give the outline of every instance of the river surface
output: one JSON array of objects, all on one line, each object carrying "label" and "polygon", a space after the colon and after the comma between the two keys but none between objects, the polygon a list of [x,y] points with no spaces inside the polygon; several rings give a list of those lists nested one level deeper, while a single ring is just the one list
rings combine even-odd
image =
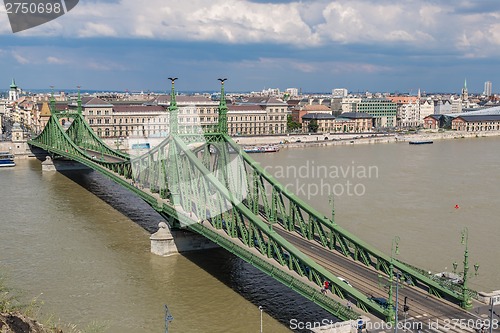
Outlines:
[{"label": "river surface", "polygon": [[[39,160],[18,160],[15,168],[0,168],[0,270],[5,275],[9,285],[22,291],[25,301],[37,297],[44,302],[43,313],[63,322],[77,324],[82,328],[94,321],[107,326],[107,332],[164,332],[164,304],[168,304],[174,318],[169,332],[258,332],[260,323],[259,304],[264,307],[264,332],[287,332],[286,323],[293,318],[304,321],[331,318],[326,313],[249,265],[220,249],[164,258],[150,254],[149,236],[161,219],[152,209],[130,193],[95,172],[42,173]],[[278,153],[252,155],[301,197],[326,215],[330,216],[329,193],[335,192],[335,222],[389,254],[393,237],[399,236],[400,259],[434,272],[451,271],[454,260],[462,267],[464,245],[460,244],[462,230],[467,226],[470,263],[480,263],[479,275],[470,279],[473,288],[487,291],[500,289],[499,241],[500,191],[500,138],[479,138],[436,141],[433,145],[412,146],[405,144],[356,145],[283,149]]]}]

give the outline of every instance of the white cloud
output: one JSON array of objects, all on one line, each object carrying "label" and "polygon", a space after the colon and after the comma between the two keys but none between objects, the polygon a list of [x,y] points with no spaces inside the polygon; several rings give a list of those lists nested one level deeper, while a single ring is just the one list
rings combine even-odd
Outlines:
[{"label": "white cloud", "polygon": [[30,63],[30,60],[25,57],[17,52],[13,50],[12,55],[16,61],[20,64],[26,64]]},{"label": "white cloud", "polygon": [[385,44],[399,46],[403,43],[425,50],[432,48],[449,52],[476,53],[481,45],[487,54],[498,55],[500,42],[497,24],[500,12],[497,8],[485,13],[477,12],[477,6],[473,6],[464,1],[455,3],[435,0],[411,1],[340,0],[336,1],[316,0],[272,4],[268,3],[257,3],[246,0],[195,0],[182,2],[171,0],[151,0],[144,2],[133,0],[122,0],[117,2],[82,1],[69,13],[48,24],[26,31],[22,35],[44,35],[85,38],[104,37],[217,42],[238,44],[247,43],[264,43],[285,44],[301,47],[335,44]]},{"label": "white cloud", "polygon": [[97,23],[89,22],[84,25],[84,28],[80,29],[78,32],[78,36],[81,37],[112,37],[117,35],[115,29],[108,25],[103,23]]},{"label": "white cloud", "polygon": [[46,59],[48,63],[53,64],[64,64],[68,62],[67,60],[53,56],[48,56]]}]

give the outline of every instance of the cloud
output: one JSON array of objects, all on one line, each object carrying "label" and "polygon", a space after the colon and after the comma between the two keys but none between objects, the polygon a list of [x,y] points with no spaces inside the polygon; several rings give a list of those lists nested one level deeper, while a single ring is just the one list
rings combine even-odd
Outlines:
[{"label": "cloud", "polygon": [[48,63],[53,64],[64,64],[69,62],[65,59],[60,58],[52,56],[48,56],[46,59]]},{"label": "cloud", "polygon": [[84,25],[84,28],[80,29],[77,33],[79,37],[112,37],[117,35],[117,34],[114,28],[106,24],[102,23],[97,23],[89,22]]},{"label": "cloud", "polygon": [[[500,7],[494,0],[482,0],[490,7],[486,12],[480,4],[472,4],[467,1],[458,1],[452,4],[443,0],[403,1],[346,0],[330,1],[323,0],[297,1],[216,0],[212,1],[196,0],[181,2],[170,0],[150,0],[144,3],[133,0],[116,1],[82,1],[69,13],[57,19],[57,23],[43,25],[26,31],[24,35],[57,35],[72,38],[100,38],[104,37],[133,39],[137,38],[170,41],[186,41],[234,44],[271,43],[302,48],[330,45],[367,44],[408,45],[422,49],[444,49],[470,53],[477,43],[463,44],[463,31],[467,31],[467,37],[476,35],[475,31],[492,31],[492,38],[480,37],[480,43],[485,47],[498,45],[498,30],[492,30],[500,17]],[[488,54],[499,51],[491,49]]]},{"label": "cloud", "polygon": [[13,50],[12,55],[17,62],[22,65],[30,63],[30,59],[29,61],[28,59],[17,52]]}]

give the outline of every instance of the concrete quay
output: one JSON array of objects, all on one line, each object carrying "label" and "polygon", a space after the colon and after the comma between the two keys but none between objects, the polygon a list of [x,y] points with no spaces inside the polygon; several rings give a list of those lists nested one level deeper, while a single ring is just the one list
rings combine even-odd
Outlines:
[{"label": "concrete quay", "polygon": [[[233,140],[241,146],[264,145],[278,145],[282,148],[300,148],[326,146],[366,144],[393,143],[426,140],[434,140],[457,139],[500,136],[500,131],[480,132],[441,131],[434,130],[423,130],[417,133],[358,133],[310,134],[306,133],[298,134],[256,136],[234,136]],[[131,148],[133,143],[140,142],[148,142],[152,148],[165,139],[163,138],[125,138],[117,143],[116,138],[108,138],[103,140],[107,145],[113,148],[118,148],[134,155],[138,155],[147,151],[143,149],[136,150]]]}]

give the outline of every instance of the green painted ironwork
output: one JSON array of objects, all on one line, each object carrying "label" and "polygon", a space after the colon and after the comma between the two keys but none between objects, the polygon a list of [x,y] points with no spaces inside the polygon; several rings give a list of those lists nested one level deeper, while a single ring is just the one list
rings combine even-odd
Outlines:
[{"label": "green painted ironwork", "polygon": [[[289,232],[297,233],[306,239],[315,241],[325,248],[350,257],[389,275],[395,266],[413,285],[425,288],[436,294],[461,301],[461,295],[442,287],[433,280],[401,262],[392,260],[386,255],[364,242],[335,223],[333,203],[331,220],[291,193],[245,153],[227,134],[227,108],[225,104],[224,83],[222,79],[218,132],[210,133],[179,133],[174,84],[175,78],[170,78],[172,85],[170,105],[170,135],[161,143],[141,156],[133,157],[107,147],[84,120],[79,107],[77,112],[71,115],[73,122],[66,132],[63,128],[55,111],[41,134],[29,141],[30,145],[44,149],[55,157],[63,157],[77,161],[105,175],[140,196],[166,219],[172,228],[186,228],[201,234],[245,260],[342,319],[355,319],[355,315],[329,297],[323,297],[319,290],[325,280],[330,282],[334,293],[341,298],[348,298],[361,308],[387,320],[391,320],[390,314],[357,290],[339,280],[335,275],[304,254],[275,231],[273,225],[279,225]],[[314,283],[317,288],[311,288],[310,283]]]},{"label": "green painted ironwork", "polygon": [[170,103],[169,107],[170,117],[170,132],[173,136],[174,135],[178,134],[178,110],[176,101],[175,90],[175,81],[179,78],[173,77],[175,78],[169,78],[170,81],[171,79],[171,86]]},{"label": "green painted ironwork", "polygon": [[218,123],[218,132],[221,133],[226,134],[228,133],[227,114],[228,109],[226,103],[224,87],[224,83],[227,79],[225,78],[223,79],[218,79],[221,83],[221,93],[219,106]]}]

